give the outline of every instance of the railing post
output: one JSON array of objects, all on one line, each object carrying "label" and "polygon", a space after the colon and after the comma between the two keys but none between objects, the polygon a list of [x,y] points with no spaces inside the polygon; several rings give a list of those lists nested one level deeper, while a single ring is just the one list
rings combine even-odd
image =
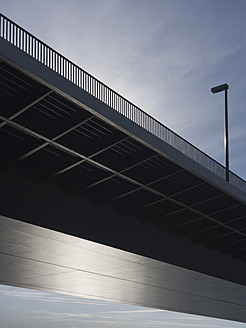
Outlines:
[{"label": "railing post", "polygon": [[229,146],[228,129],[228,98],[227,89],[225,89],[225,144],[226,168],[226,179],[229,183]]}]

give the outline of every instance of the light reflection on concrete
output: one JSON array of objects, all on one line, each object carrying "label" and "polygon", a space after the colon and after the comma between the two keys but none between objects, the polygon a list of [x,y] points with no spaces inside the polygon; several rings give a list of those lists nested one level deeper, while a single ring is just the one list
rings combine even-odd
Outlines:
[{"label": "light reflection on concrete", "polygon": [[158,261],[92,242],[0,216],[0,283],[9,285],[79,296],[90,297],[136,305],[215,317],[246,322],[246,287],[240,285]]}]

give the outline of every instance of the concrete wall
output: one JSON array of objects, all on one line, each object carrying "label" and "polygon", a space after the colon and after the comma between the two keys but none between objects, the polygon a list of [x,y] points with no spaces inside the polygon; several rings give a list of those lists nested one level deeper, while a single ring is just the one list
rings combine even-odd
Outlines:
[{"label": "concrete wall", "polygon": [[94,200],[88,200],[82,192],[72,195],[67,195],[55,185],[49,182],[38,184],[32,182],[29,177],[14,167],[5,170],[0,173],[1,215],[27,222],[43,227],[107,245],[120,249],[159,260],[220,278],[241,284],[246,285],[246,263],[221,254],[215,250],[210,250],[198,244],[194,244],[188,240],[183,238],[179,238],[169,232],[163,232],[159,230],[152,224],[143,224],[139,222],[134,218],[128,215],[120,216],[108,206],[96,206],[91,202]]}]

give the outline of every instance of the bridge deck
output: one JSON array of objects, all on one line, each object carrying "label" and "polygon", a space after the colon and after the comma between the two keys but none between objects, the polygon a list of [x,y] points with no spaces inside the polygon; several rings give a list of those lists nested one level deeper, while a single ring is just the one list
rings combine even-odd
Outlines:
[{"label": "bridge deck", "polygon": [[[246,194],[244,190],[245,181],[240,181],[231,173],[230,178],[233,183],[229,183],[217,172],[218,162],[215,170],[204,166],[188,154],[191,147],[183,141],[185,151],[181,151],[165,139],[140,124],[141,114],[130,110],[126,116],[115,109],[115,104],[110,107],[110,100],[106,103],[88,90],[83,90],[70,79],[63,76],[26,53],[2,37],[0,41],[1,52],[0,57],[0,143],[2,160],[0,164],[1,194],[1,214],[6,216],[109,245],[171,263],[245,285],[246,253]],[[145,231],[146,240],[140,242],[138,235],[121,238],[119,228],[124,226],[130,231],[133,226]],[[88,200],[102,214],[92,219],[88,209],[85,220],[82,214],[84,210],[84,199]],[[167,239],[178,241],[168,255],[169,250],[159,249],[157,254],[157,234],[162,248]],[[114,217],[109,226],[104,226],[108,215]],[[140,115],[137,119],[129,119],[131,115],[136,115]],[[69,199],[70,203],[66,205],[64,199]],[[94,225],[88,228],[90,219]],[[192,249],[190,254],[185,253],[187,249]],[[200,258],[200,263],[196,263],[195,258]],[[233,272],[232,267],[240,273]],[[77,221],[74,225],[73,216]],[[220,259],[220,263],[214,259]]]},{"label": "bridge deck", "polygon": [[59,91],[47,86],[45,82],[41,83],[9,64],[3,59],[0,64],[1,89],[0,102],[2,108],[0,117],[1,137],[2,169],[12,166],[16,169],[21,170],[36,183],[49,180],[67,194],[83,193],[98,205],[107,203],[120,215],[131,214],[143,224],[151,222],[162,230],[169,230],[181,237],[186,237],[197,243],[201,243],[210,248],[215,248],[224,253],[246,261],[246,235],[245,220],[246,208],[244,200],[228,192],[197,173],[192,173],[190,167],[186,168],[182,161],[178,162],[149,144],[148,146],[127,130],[117,127],[114,121],[105,120],[96,113],[97,107],[93,108],[94,112],[89,111],[84,104],[66,99]]}]

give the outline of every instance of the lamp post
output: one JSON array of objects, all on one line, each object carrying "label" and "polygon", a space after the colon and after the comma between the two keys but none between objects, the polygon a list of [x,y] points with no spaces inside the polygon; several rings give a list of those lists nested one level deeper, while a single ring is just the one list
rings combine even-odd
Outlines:
[{"label": "lamp post", "polygon": [[210,89],[213,94],[223,91],[225,91],[225,149],[226,167],[226,179],[229,183],[229,148],[228,129],[228,98],[227,91],[229,88],[228,84],[225,83],[225,84],[220,85]]}]

